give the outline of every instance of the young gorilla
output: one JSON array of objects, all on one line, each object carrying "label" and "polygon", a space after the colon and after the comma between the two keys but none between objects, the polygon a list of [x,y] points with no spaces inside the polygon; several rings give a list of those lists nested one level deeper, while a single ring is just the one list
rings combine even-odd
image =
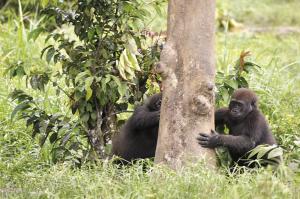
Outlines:
[{"label": "young gorilla", "polygon": [[269,129],[267,122],[264,116],[260,111],[257,106],[257,97],[254,92],[248,89],[242,88],[234,92],[228,108],[221,108],[215,112],[215,121],[216,127],[220,127],[224,129],[225,124],[229,130],[229,135],[219,134],[212,130],[212,134],[206,134],[200,133],[198,139],[199,144],[203,147],[212,148],[223,146],[227,147],[232,158],[236,162],[240,165],[244,165],[247,163],[238,159],[242,158],[248,152],[257,146],[263,144],[267,144],[272,145],[277,143]]},{"label": "young gorilla", "polygon": [[[120,133],[113,139],[112,146],[112,154],[120,157],[126,161],[129,162],[136,159],[143,158],[147,158],[154,157],[156,148],[158,132],[160,115],[160,110],[162,95],[161,93],[153,95],[149,98],[145,104],[136,108],[133,114],[125,124],[122,128]],[[123,163],[127,162],[121,161]]]}]

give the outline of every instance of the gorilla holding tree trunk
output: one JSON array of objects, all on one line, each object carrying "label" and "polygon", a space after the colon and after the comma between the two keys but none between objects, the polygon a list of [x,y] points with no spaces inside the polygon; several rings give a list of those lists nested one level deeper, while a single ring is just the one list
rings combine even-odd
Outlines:
[{"label": "gorilla holding tree trunk", "polygon": [[112,147],[112,154],[120,157],[126,161],[120,161],[123,163],[129,162],[136,159],[145,158],[150,158],[155,156],[155,152],[156,148],[160,115],[160,110],[162,95],[161,93],[152,96],[147,100],[145,104],[136,108],[133,114],[124,125],[121,130],[120,134],[113,138]]},{"label": "gorilla holding tree trunk", "polygon": [[232,158],[236,162],[240,165],[244,165],[247,163],[239,159],[244,158],[248,152],[254,148],[259,145],[266,144],[271,145],[276,144],[274,137],[269,129],[268,124],[264,116],[260,111],[257,106],[257,102],[258,100],[256,94],[250,90],[245,88],[241,88],[234,92],[228,108],[224,108],[218,109],[215,113],[215,123],[216,127],[221,127],[224,129],[225,124],[229,130],[229,135],[222,134],[212,131],[212,134],[208,134],[200,133],[198,139],[197,137],[199,143],[202,147],[213,148],[221,146],[227,147]]}]

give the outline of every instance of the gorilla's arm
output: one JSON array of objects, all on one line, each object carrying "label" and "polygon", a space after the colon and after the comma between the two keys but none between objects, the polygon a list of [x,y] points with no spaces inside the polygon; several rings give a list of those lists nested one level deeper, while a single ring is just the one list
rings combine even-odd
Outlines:
[{"label": "gorilla's arm", "polygon": [[246,127],[243,128],[248,130],[246,132],[244,135],[242,132],[238,132],[237,136],[231,135],[223,135],[216,132],[212,130],[212,134],[208,134],[200,133],[198,138],[198,143],[203,147],[209,148],[213,148],[221,146],[224,146],[231,150],[236,152],[237,153],[242,155],[253,149],[259,142],[261,138],[263,126],[257,123],[255,123],[252,128],[250,126]]},{"label": "gorilla's arm", "polygon": [[226,120],[228,117],[229,109],[227,108],[221,108],[215,111],[215,127],[218,132],[224,134],[225,124],[226,124]]},{"label": "gorilla's arm", "polygon": [[223,146],[227,147],[230,150],[234,151],[239,154],[243,154],[242,155],[246,153],[255,147],[255,142],[251,140],[251,138],[247,136],[243,135],[239,136],[227,135],[221,135],[217,133],[214,133],[210,135],[201,133],[200,132],[200,136],[196,139],[198,139],[198,143],[203,147],[208,148],[213,148]]},{"label": "gorilla's arm", "polygon": [[160,112],[161,111],[149,111],[148,107],[144,105],[139,107],[134,111],[134,112],[129,121],[131,126],[136,130],[139,130],[152,127],[157,125],[159,124]]},{"label": "gorilla's arm", "polygon": [[221,108],[215,111],[215,125],[217,126],[224,125],[226,121],[225,121],[228,116],[229,109],[227,108]]},{"label": "gorilla's arm", "polygon": [[234,151],[239,154],[243,154],[242,155],[246,153],[255,147],[255,141],[253,141],[250,137],[242,135],[241,136],[225,135],[220,135],[220,142],[223,143],[219,146],[224,146],[228,148],[230,150]]}]

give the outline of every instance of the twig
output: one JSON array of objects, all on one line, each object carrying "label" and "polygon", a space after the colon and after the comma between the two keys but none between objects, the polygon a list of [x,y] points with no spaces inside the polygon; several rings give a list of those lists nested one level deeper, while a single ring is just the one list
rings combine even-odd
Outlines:
[{"label": "twig", "polygon": [[66,96],[75,101],[75,99],[70,95],[62,88],[57,84],[59,83],[52,81],[50,78],[49,80],[50,82],[55,83],[57,88],[63,92]]}]

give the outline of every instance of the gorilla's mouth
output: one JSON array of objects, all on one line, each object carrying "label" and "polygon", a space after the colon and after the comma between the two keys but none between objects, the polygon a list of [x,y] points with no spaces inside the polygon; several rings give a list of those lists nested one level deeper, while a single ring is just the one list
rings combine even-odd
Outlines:
[{"label": "gorilla's mouth", "polygon": [[242,114],[238,111],[230,111],[230,113],[231,117],[237,119],[237,118],[241,118],[242,116]]}]

